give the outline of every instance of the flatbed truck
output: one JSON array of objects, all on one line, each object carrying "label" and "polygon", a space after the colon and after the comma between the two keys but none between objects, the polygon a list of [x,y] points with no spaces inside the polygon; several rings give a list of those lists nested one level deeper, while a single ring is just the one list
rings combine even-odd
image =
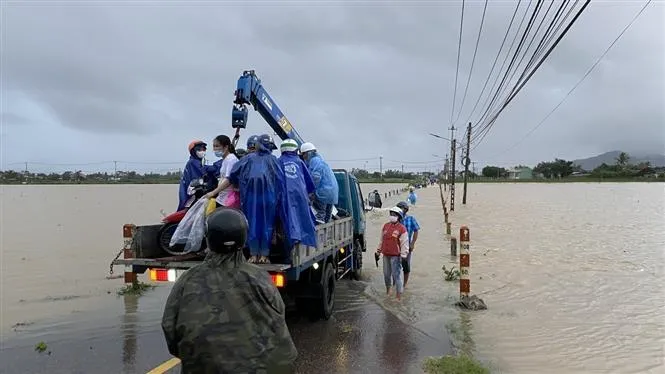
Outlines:
[{"label": "flatbed truck", "polygon": [[[316,226],[317,247],[296,244],[288,261],[279,261],[279,257],[271,256],[271,264],[256,264],[268,272],[287,305],[295,305],[300,313],[307,315],[313,320],[330,318],[334,309],[336,282],[345,278],[359,279],[362,271],[362,258],[366,248],[365,230],[366,226],[365,213],[366,209],[360,184],[354,175],[343,169],[335,169],[334,174],[339,186],[337,213],[330,222]],[[164,224],[146,225],[124,224],[123,229],[123,247],[110,266],[124,266],[124,281],[128,284],[136,283],[138,274],[148,273],[148,279],[155,282],[175,282],[185,271],[201,263],[205,257],[203,252],[172,256],[165,252],[159,244],[159,232]],[[294,139],[301,145],[303,140],[266,91],[253,71],[245,71],[238,81],[232,116],[232,125],[236,130],[234,142],[238,141],[240,129],[246,128],[248,104],[254,107],[281,139]]]}]

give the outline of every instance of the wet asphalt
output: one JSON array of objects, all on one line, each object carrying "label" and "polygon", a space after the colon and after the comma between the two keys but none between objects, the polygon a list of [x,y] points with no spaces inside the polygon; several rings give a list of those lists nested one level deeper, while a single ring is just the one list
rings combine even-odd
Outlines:
[{"label": "wet asphalt", "polygon": [[[170,287],[159,287],[146,295],[117,297],[117,302],[123,306],[113,318],[107,313],[94,313],[53,321],[43,325],[19,327],[12,333],[4,333],[0,345],[0,373],[146,373],[171,358],[165,345],[160,327],[161,307]],[[299,354],[296,364],[298,373],[422,373],[421,365],[426,357],[452,353],[452,345],[445,331],[423,331],[403,322],[364,294],[367,283],[341,280],[338,284],[334,316],[328,321],[312,322],[293,313],[288,316],[288,324]],[[39,354],[34,346],[41,341],[46,342],[46,350]],[[181,372],[178,365],[168,373]]]}]

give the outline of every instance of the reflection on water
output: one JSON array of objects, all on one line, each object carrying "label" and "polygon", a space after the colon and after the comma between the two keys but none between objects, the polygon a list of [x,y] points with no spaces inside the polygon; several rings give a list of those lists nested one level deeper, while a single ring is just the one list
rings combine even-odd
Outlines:
[{"label": "reflection on water", "polygon": [[124,313],[121,318],[122,322],[119,328],[122,330],[123,342],[122,358],[123,364],[123,372],[128,373],[136,372],[135,367],[137,344],[137,330],[139,297],[132,295],[124,295],[122,298],[124,305]]}]

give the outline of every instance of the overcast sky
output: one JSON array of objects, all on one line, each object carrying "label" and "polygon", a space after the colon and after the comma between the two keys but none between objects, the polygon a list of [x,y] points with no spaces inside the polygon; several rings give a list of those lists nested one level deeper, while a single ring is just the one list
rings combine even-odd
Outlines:
[{"label": "overcast sky", "polygon": [[[31,162],[30,169],[113,169],[113,163],[94,164],[118,159],[120,168],[160,171],[182,167],[188,156],[186,145],[195,137],[210,141],[217,134],[233,135],[230,123],[234,88],[242,70],[255,69],[269,93],[304,138],[314,143],[334,167],[378,169],[381,154],[384,169],[404,167],[408,170],[435,169],[439,163],[434,155],[445,156],[449,145],[427,134],[433,132],[448,137],[455,80],[461,1],[393,2],[388,5],[340,5],[336,3],[247,1],[243,2],[144,2],[129,6],[113,0],[90,6],[54,1],[6,1],[2,6],[2,129],[2,169],[25,167],[16,163]],[[531,164],[556,157],[570,159],[581,158],[616,149],[665,154],[665,94],[664,5],[653,2],[582,85],[537,131],[506,153],[551,111],[639,10],[643,1],[594,1],[470,156],[479,164]],[[486,80],[517,2],[492,0],[488,8],[471,81],[458,124],[464,126]],[[466,6],[456,112],[465,88],[483,8],[483,1],[467,1]],[[250,134],[272,132],[257,112],[252,111],[242,141]],[[505,49],[527,5],[523,0]],[[479,120],[484,95],[470,121]],[[89,165],[41,165],[36,163]]]}]

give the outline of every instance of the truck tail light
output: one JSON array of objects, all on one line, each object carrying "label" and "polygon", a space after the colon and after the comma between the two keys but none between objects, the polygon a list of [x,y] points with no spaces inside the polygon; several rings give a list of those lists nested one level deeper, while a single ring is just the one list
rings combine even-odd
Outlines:
[{"label": "truck tail light", "polygon": [[177,278],[176,269],[149,269],[149,276],[151,281],[162,282],[175,282]]},{"label": "truck tail light", "polygon": [[275,273],[273,274],[271,273],[272,282],[273,282],[275,286],[279,288],[283,288],[285,286],[286,280],[283,274],[279,273]]}]

